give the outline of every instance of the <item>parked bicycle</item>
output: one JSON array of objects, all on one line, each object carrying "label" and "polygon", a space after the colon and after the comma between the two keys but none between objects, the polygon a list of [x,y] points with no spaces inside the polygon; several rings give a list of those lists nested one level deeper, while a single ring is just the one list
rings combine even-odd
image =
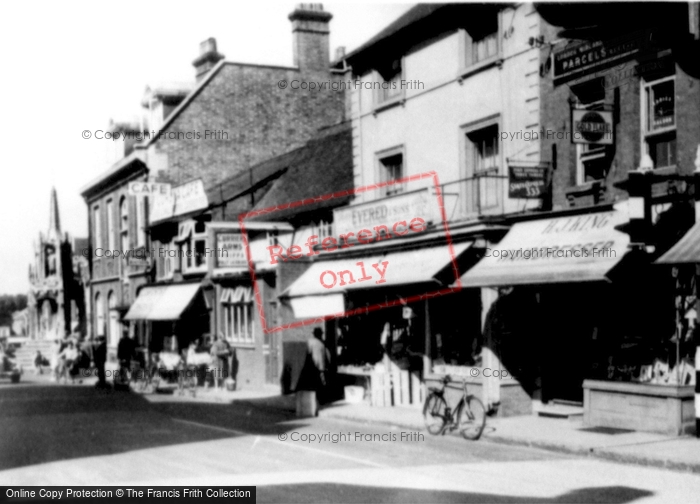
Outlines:
[{"label": "parked bicycle", "polygon": [[484,430],[486,419],[486,411],[481,401],[473,395],[468,393],[466,380],[463,381],[463,395],[454,409],[449,407],[445,398],[445,390],[448,384],[452,381],[450,376],[446,376],[441,380],[442,388],[430,387],[424,406],[423,413],[427,430],[432,435],[444,434],[448,431],[458,430],[465,439],[478,440]]}]

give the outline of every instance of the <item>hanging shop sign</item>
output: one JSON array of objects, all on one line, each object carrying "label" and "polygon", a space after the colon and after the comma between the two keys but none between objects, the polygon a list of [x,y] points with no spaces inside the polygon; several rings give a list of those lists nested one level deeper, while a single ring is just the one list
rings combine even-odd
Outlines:
[{"label": "hanging shop sign", "polygon": [[542,198],[547,193],[546,174],[547,167],[537,166],[518,166],[508,165],[508,190],[509,198],[534,199]]},{"label": "hanging shop sign", "polygon": [[243,239],[241,233],[218,233],[216,236],[216,268],[247,268],[248,264]]},{"label": "hanging shop sign", "polygon": [[612,111],[572,109],[571,114],[571,131],[574,133],[570,136],[573,144],[587,144],[610,145],[614,144],[613,125],[613,115]]},{"label": "hanging shop sign", "polygon": [[572,79],[576,75],[584,71],[590,72],[601,67],[619,62],[643,51],[651,50],[653,47],[652,32],[648,30],[643,30],[610,40],[602,41],[584,42],[554,53],[553,57],[554,79],[560,81]]}]

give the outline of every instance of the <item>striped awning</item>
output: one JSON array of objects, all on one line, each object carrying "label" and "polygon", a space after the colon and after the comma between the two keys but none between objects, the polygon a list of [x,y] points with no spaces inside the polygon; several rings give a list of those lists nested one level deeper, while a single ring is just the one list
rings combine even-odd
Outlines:
[{"label": "striped awning", "polygon": [[695,263],[700,263],[700,222],[698,222],[669,250],[656,261],[656,264],[672,264]]}]

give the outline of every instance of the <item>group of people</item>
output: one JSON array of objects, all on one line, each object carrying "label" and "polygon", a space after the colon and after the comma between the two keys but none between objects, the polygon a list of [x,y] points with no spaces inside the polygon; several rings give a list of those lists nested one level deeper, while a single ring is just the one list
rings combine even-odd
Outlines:
[{"label": "group of people", "polygon": [[35,372],[38,374],[43,374],[43,369],[47,364],[50,370],[52,381],[59,383],[62,381],[66,383],[82,382],[79,378],[79,370],[82,368],[86,369],[90,366],[92,350],[89,343],[85,342],[81,345],[77,336],[74,335],[63,340],[56,339],[52,348],[50,359],[47,359],[38,349],[34,359]]}]

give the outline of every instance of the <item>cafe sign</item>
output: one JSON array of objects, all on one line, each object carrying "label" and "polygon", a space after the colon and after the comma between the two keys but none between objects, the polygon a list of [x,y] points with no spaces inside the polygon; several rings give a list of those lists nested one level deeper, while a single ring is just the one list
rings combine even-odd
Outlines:
[{"label": "cafe sign", "polygon": [[150,217],[151,222],[161,221],[166,219],[183,215],[194,211],[206,209],[209,205],[203,182],[200,178],[185,184],[172,188],[169,194],[160,194],[155,198],[149,199],[150,205]]},{"label": "cafe sign", "polygon": [[577,74],[584,71],[592,71],[601,67],[622,61],[645,50],[651,49],[652,43],[652,32],[644,30],[606,41],[600,41],[584,42],[557,52],[553,56],[553,76],[555,80],[570,80]]},{"label": "cafe sign", "polygon": [[577,144],[587,144],[610,145],[614,144],[613,131],[613,113],[610,111],[588,110],[582,109],[572,109],[571,114],[571,119],[572,143]]},{"label": "cafe sign", "polygon": [[516,166],[508,165],[508,190],[509,198],[532,199],[542,198],[547,191],[546,182],[546,167],[536,166]]}]

